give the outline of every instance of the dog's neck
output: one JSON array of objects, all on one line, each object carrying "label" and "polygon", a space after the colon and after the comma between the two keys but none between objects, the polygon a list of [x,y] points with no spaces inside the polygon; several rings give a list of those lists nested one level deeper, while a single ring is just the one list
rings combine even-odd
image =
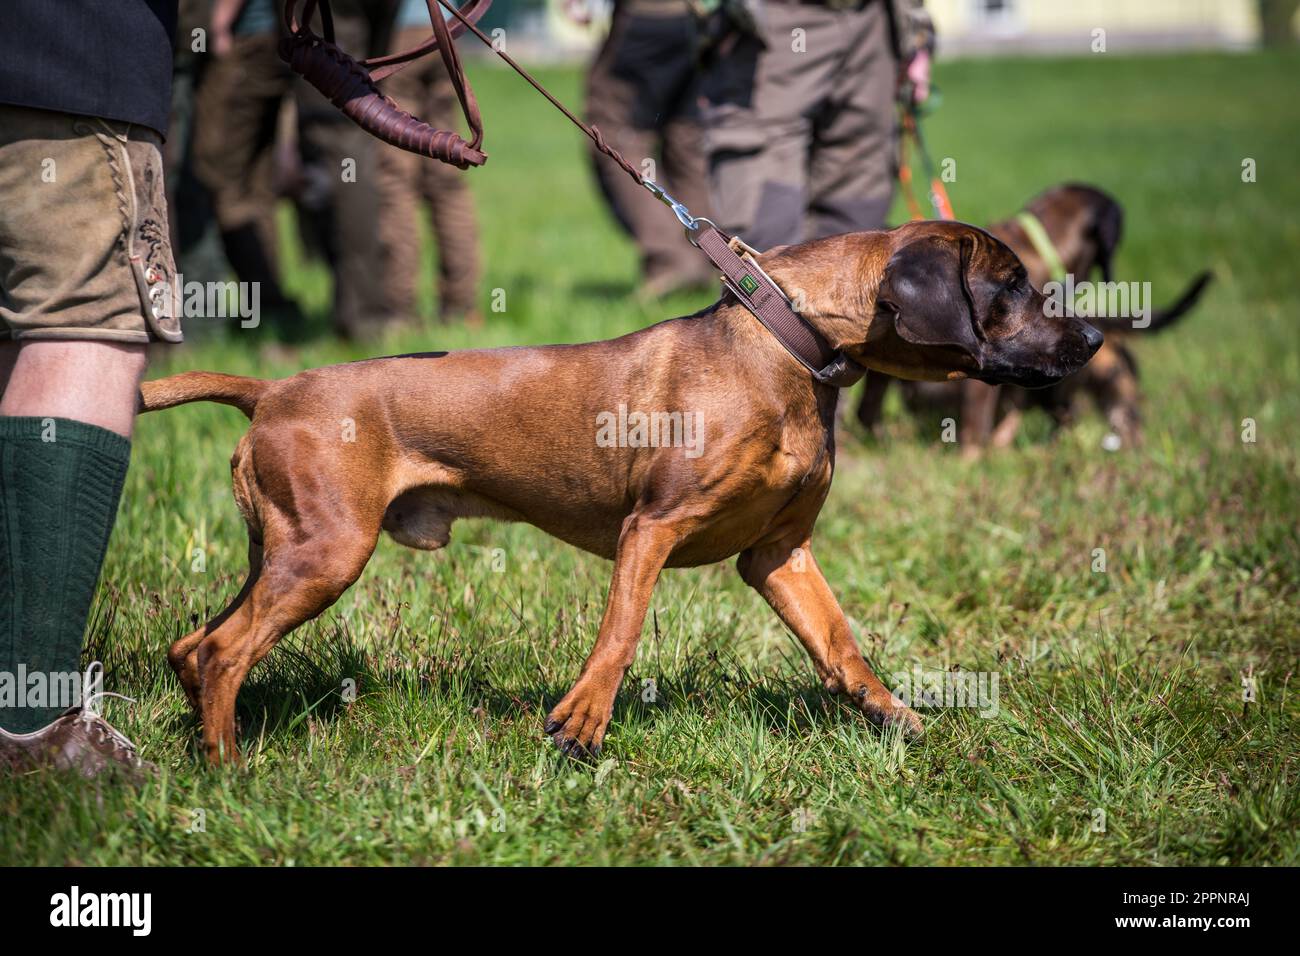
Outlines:
[{"label": "dog's neck", "polygon": [[[884,251],[887,241],[887,233],[857,233],[830,237],[793,247],[777,249],[760,257],[759,264],[786,294],[800,316],[812,326],[834,350],[842,351],[859,361],[869,332],[878,287],[882,279],[888,256]],[[862,242],[881,244],[882,254],[863,254]]]},{"label": "dog's neck", "polygon": [[728,296],[695,317],[691,321],[705,320],[717,339],[708,346],[711,351],[728,356],[729,360],[753,371],[755,380],[763,382],[763,388],[775,395],[784,395],[792,402],[808,400],[815,406],[815,394],[821,391],[837,391],[829,386],[819,384],[807,368],[743,304]]}]

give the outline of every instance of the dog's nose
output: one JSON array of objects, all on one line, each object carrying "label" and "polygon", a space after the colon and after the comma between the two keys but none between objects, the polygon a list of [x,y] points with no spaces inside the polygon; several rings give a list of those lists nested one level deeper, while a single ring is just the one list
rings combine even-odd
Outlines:
[{"label": "dog's nose", "polygon": [[1102,333],[1096,328],[1085,322],[1082,325],[1083,336],[1088,348],[1089,357],[1095,354],[1103,343],[1104,337]]}]

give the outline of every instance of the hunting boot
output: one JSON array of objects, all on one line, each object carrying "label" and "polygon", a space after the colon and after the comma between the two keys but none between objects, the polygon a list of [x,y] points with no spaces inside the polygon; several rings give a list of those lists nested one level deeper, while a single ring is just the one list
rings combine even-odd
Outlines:
[{"label": "hunting boot", "polygon": [[70,708],[45,728],[26,734],[12,734],[0,728],[0,771],[19,773],[44,767],[73,771],[88,779],[113,768],[125,774],[129,781],[138,782],[156,771],[156,766],[140,758],[133,743],[101,717],[97,709],[99,701],[104,696],[122,696],[92,689],[97,686],[92,675],[100,666],[97,661],[87,672],[85,687],[91,689],[84,693],[82,706]]}]

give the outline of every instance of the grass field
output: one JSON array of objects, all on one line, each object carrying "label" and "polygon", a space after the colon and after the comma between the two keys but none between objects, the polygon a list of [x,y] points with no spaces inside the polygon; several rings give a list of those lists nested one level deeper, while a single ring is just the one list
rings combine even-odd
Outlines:
[{"label": "grass field", "polygon": [[[568,764],[541,734],[542,716],[574,679],[598,627],[610,566],[522,526],[462,523],[448,549],[430,556],[383,541],[362,579],[330,612],[285,640],[251,676],[240,698],[245,767],[212,771],[198,759],[196,726],[164,658],[168,643],[221,608],[244,578],[246,533],[231,497],[227,459],[246,423],[236,410],[202,404],[143,418],[85,655],[106,662],[109,688],[139,697],[136,706],[111,701],[107,713],[164,772],[139,792],[45,776],[0,780],[0,864],[1300,864],[1300,690],[1292,686],[1300,642],[1300,389],[1300,180],[1293,150],[1300,137],[1297,56],[1200,56],[966,61],[938,66],[945,103],[927,126],[933,152],[958,162],[950,194],[960,217],[977,223],[1008,215],[1042,187],[1073,178],[1112,190],[1128,211],[1118,277],[1152,281],[1157,300],[1170,300],[1197,269],[1212,266],[1218,278],[1195,313],[1174,331],[1141,343],[1147,442],[1141,450],[1105,453],[1096,416],[1053,443],[1034,419],[1014,450],[971,465],[890,405],[887,441],[868,447],[846,432],[833,493],[818,526],[819,557],[877,673],[950,668],[998,674],[999,711],[930,710],[921,743],[883,736],[822,690],[798,644],[728,565],[666,573],[597,768]],[[507,308],[479,332],[440,329],[405,335],[367,352],[320,338],[294,351],[263,349],[238,333],[179,349],[150,375],[200,366],[272,376],[379,352],[579,340],[616,335],[705,304],[689,296],[652,309],[635,304],[635,257],[598,205],[576,132],[512,75],[477,64],[472,71],[488,126],[489,165],[470,174],[480,200],[490,288],[505,289]],[[294,264],[293,285],[323,325],[329,285],[321,267]],[[579,101],[576,71],[541,73],[569,103]],[[1242,183],[1242,159],[1257,160],[1258,182]],[[1243,703],[1243,676],[1255,679],[1256,701]],[[1092,571],[1095,548],[1106,549],[1107,572]],[[1244,418],[1256,422],[1257,441],[1241,441]],[[352,704],[338,694],[348,678],[359,688]]]}]

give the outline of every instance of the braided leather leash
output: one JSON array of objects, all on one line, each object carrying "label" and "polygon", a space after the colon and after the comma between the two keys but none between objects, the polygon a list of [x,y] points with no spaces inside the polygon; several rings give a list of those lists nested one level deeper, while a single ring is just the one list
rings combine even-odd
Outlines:
[{"label": "braided leather leash", "polygon": [[[446,0],[427,0],[434,35],[415,49],[357,62],[336,46],[328,0],[305,0],[301,24],[292,13],[301,0],[285,0],[284,17],[289,34],[281,43],[280,56],[361,127],[389,144],[463,168],[484,164],[487,156],[479,148],[484,134],[477,104],[451,38],[468,29],[591,139],[595,146],[660,201],[668,205],[685,229],[687,237],[722,273],[724,285],[820,383],[839,388],[851,386],[866,373],[863,367],[833,348],[809,322],[800,316],[779,286],[759,266],[751,249],[726,234],[707,218],[695,217],[663,188],[640,174],[616,149],[606,143],[598,128],[584,123],[475,26],[492,0],[468,0],[462,12]],[[452,131],[437,130],[401,109],[374,86],[380,80],[434,49],[441,53],[474,138],[468,143]],[[315,35],[308,24],[319,2],[324,36]],[[438,10],[439,3],[456,19],[450,26]],[[742,248],[743,257],[732,246]]]}]

